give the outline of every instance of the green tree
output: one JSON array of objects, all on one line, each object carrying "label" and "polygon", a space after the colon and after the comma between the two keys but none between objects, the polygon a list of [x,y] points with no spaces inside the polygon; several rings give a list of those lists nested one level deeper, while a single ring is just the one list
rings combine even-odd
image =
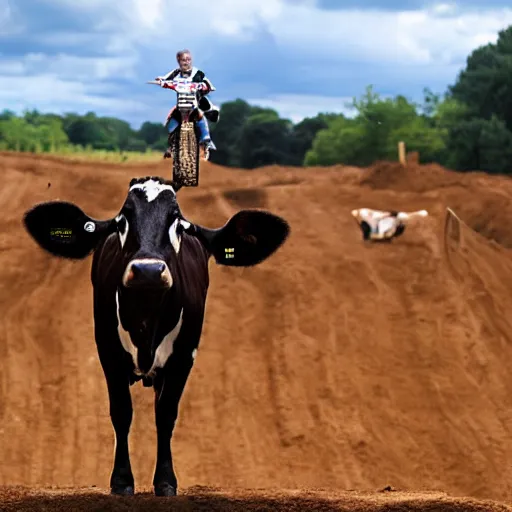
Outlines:
[{"label": "green tree", "polygon": [[137,133],[137,137],[145,142],[148,146],[152,146],[157,143],[161,140],[164,135],[166,140],[167,139],[165,127],[160,123],[144,122]]},{"label": "green tree", "polygon": [[66,130],[68,138],[72,144],[79,145],[85,147],[89,145],[93,148],[106,148],[113,147],[112,138],[98,122],[96,117],[85,115],[87,116],[77,118],[69,123]]},{"label": "green tree", "polygon": [[218,123],[209,123],[211,134],[217,148],[217,150],[211,153],[211,161],[216,164],[235,167],[241,167],[240,138],[241,132],[249,117],[253,111],[251,106],[245,101],[241,99],[237,99],[234,101],[226,102],[221,105],[220,110],[220,115]]},{"label": "green tree", "polygon": [[7,109],[4,109],[0,114],[0,121],[3,121],[8,120],[16,116],[14,112]]},{"label": "green tree", "polygon": [[325,166],[334,165],[340,163],[356,165],[358,163],[366,165],[372,162],[367,156],[366,151],[367,147],[365,127],[363,123],[357,120],[348,119],[340,117],[332,121],[327,129],[320,130],[313,141],[311,149],[306,152],[304,161],[304,165],[309,166]]},{"label": "green tree", "polygon": [[[133,147],[137,138],[137,134],[131,127],[128,122],[111,117],[100,117],[95,120],[105,137],[105,140],[98,144],[97,142],[94,146],[102,149],[117,150],[127,150],[128,146]],[[145,149],[146,145],[144,142],[140,143],[140,141],[135,144]]]},{"label": "green tree", "polygon": [[416,118],[396,128],[389,134],[387,148],[384,157],[389,160],[395,160],[397,156],[398,143],[404,140],[408,152],[419,151],[421,163],[438,161],[445,155],[444,151],[446,146],[442,131],[434,126],[429,125],[428,120],[418,115]]},{"label": "green tree", "polygon": [[[360,99],[353,99],[353,105],[357,112],[355,119],[349,120],[341,117],[329,123],[328,128],[319,131],[314,139],[311,150],[306,153],[305,165],[332,165],[338,163],[366,166],[379,159],[396,159],[398,142],[403,140],[410,151],[419,151],[424,161],[432,161],[442,154],[445,144],[442,134],[426,115],[420,115],[417,110],[418,106],[399,95],[394,98],[381,98],[370,85]],[[431,116],[437,104],[431,97],[429,99],[433,106],[430,110]]]},{"label": "green tree", "polygon": [[473,115],[479,118],[490,120],[493,115],[504,121],[507,129],[512,131],[512,25],[506,29],[499,32],[496,44],[490,44],[477,48],[468,56],[465,69],[461,71],[454,85],[448,88],[451,96],[469,107]]},{"label": "green tree", "polygon": [[373,161],[389,157],[390,138],[392,133],[401,128],[414,123],[418,115],[416,107],[413,103],[409,103],[406,98],[400,95],[394,98],[390,98],[382,99],[378,94],[373,92],[373,88],[370,85],[360,100],[354,100],[353,105],[358,113],[358,120],[363,124],[365,136],[367,155],[366,160]]},{"label": "green tree", "polygon": [[25,119],[17,117],[13,117],[6,120],[0,121],[0,139],[2,142],[2,146],[9,150],[20,151],[31,151],[36,147],[35,128],[25,121]]},{"label": "green tree", "polygon": [[44,123],[39,124],[36,128],[36,137],[38,140],[42,151],[49,152],[57,151],[69,144],[69,140],[63,129],[61,119],[51,119],[51,118]]},{"label": "green tree", "polygon": [[292,123],[288,120],[280,118],[276,111],[269,109],[259,109],[259,113],[254,114],[249,117],[242,128],[238,145],[240,166],[247,169],[251,169],[262,166],[276,164],[285,164],[289,163],[290,153],[290,144]]},{"label": "green tree", "polygon": [[449,154],[446,165],[459,171],[482,170],[491,173],[510,173],[512,165],[512,133],[506,128],[505,123],[493,115],[490,120],[475,117],[458,123],[450,129],[447,150]]},{"label": "green tree", "polygon": [[289,160],[292,165],[302,165],[306,154],[311,148],[314,140],[318,132],[328,128],[330,120],[339,116],[328,116],[321,113],[314,117],[304,119],[297,124],[294,125],[292,129],[290,145],[290,155]]}]

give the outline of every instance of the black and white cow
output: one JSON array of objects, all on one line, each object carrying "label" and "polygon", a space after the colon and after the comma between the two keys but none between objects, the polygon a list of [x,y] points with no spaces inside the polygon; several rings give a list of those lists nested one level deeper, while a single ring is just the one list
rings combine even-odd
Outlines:
[{"label": "black and white cow", "polygon": [[131,180],[126,199],[118,215],[110,220],[94,220],[73,203],[59,201],[40,203],[24,214],[24,226],[41,248],[56,256],[81,260],[94,251],[91,273],[94,302],[94,326],[97,349],[106,380],[110,405],[110,413],[116,439],[115,456],[110,485],[112,494],[134,495],[134,480],[129,457],[128,438],[132,417],[130,385],[142,379],[144,386],[154,386],[157,436],[157,457],[153,483],[156,496],[173,496],[178,492],[171,451],[171,439],[181,397],[200,342],[209,280],[208,263],[212,255],[218,264],[232,266],[251,266],[260,263],[276,251],[289,236],[289,226],[285,220],[268,212],[256,210],[243,210],[237,213],[220,229],[209,229],[186,220],[182,215],[171,183],[156,176]]}]

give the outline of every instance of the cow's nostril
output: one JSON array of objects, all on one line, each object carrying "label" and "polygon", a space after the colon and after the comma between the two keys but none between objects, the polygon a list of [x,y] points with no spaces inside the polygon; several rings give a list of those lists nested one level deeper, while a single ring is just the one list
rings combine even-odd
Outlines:
[{"label": "cow's nostril", "polygon": [[168,276],[168,271],[164,262],[152,261],[134,261],[130,266],[126,275],[126,284],[130,286],[141,287],[169,287],[172,281]]}]

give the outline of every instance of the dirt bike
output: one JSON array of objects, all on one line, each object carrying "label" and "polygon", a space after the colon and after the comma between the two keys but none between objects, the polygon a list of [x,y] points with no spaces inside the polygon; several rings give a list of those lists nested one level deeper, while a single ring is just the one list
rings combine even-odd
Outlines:
[{"label": "dirt bike", "polygon": [[[172,80],[151,80],[146,83],[154,84],[173,90],[177,93],[177,101],[176,106],[167,120],[168,122],[173,118],[178,121],[178,125],[169,138],[169,145],[173,162],[173,181],[178,189],[184,186],[198,187],[199,177],[199,159],[200,155],[199,130],[196,123],[199,119],[199,102],[198,95],[201,85],[185,79],[176,79]],[[209,159],[209,149],[204,148],[204,161]],[[208,117],[206,113],[202,114]]]}]

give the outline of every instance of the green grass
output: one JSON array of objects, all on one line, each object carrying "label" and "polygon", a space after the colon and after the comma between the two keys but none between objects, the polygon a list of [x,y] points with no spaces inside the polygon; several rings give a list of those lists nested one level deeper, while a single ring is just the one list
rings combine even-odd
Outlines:
[{"label": "green grass", "polygon": [[[89,161],[96,161],[112,163],[123,163],[154,162],[162,159],[163,151],[157,151],[149,150],[145,152],[129,151],[111,151],[69,146],[63,147],[53,151],[34,151],[38,154],[56,156],[64,158],[69,158],[74,160]],[[10,150],[6,150],[15,153],[18,151]]]}]

